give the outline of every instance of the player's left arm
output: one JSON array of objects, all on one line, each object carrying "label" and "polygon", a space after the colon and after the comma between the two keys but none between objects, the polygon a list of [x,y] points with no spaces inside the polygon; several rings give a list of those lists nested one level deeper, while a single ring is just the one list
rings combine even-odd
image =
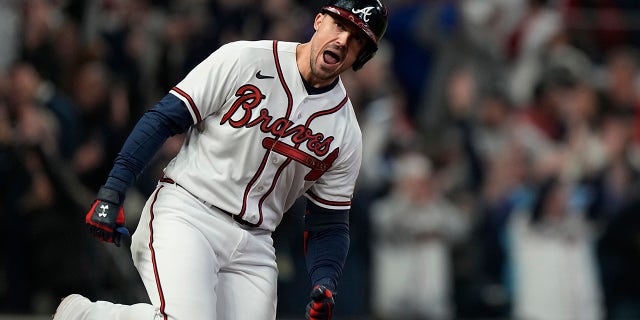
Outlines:
[{"label": "player's left arm", "polygon": [[349,224],[349,212],[362,157],[362,144],[359,130],[352,130],[350,138],[340,147],[342,151],[330,170],[324,173],[306,193],[307,203],[305,218],[305,233],[304,246],[307,269],[313,289],[310,296],[311,300],[308,304],[305,316],[308,319],[331,319],[333,314],[334,298],[348,253],[350,243]]},{"label": "player's left arm", "polygon": [[305,217],[304,248],[307,268],[313,288],[310,296],[311,300],[307,305],[305,319],[331,319],[333,313],[334,299],[338,281],[341,275],[347,256],[350,244],[349,229],[349,210],[325,209],[308,200]]},{"label": "player's left arm", "polygon": [[335,292],[347,256],[350,243],[349,230],[349,210],[336,210],[323,208],[308,200],[305,217],[305,230],[304,234],[305,240],[304,247],[306,263],[311,283],[314,287],[322,285],[334,292]]},{"label": "player's left arm", "polygon": [[331,131],[336,143],[329,151],[339,153],[330,168],[317,179],[304,194],[307,200],[307,205],[305,217],[305,232],[304,247],[307,270],[313,289],[310,296],[311,300],[307,305],[305,317],[312,320],[332,318],[334,297],[346,260],[350,245],[349,222],[349,213],[362,160],[362,135],[351,102],[349,101],[335,118],[339,120]]}]

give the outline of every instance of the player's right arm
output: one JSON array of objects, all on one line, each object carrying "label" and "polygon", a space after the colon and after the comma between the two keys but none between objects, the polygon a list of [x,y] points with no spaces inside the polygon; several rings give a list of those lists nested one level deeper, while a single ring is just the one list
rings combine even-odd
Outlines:
[{"label": "player's right arm", "polygon": [[123,204],[126,191],[168,138],[174,135],[185,132],[194,122],[190,113],[182,101],[172,94],[168,94],[152,108],[144,113],[131,132],[114,162],[114,166],[110,172],[106,182],[99,190],[97,196],[85,218],[86,223],[91,234],[98,239],[107,242],[112,242],[119,246],[121,236],[130,234],[124,226],[124,217]]},{"label": "player's right arm", "polygon": [[89,231],[98,239],[119,245],[122,234],[128,235],[128,231],[124,226],[124,213],[122,208],[126,192],[167,139],[172,136],[186,131],[193,125],[217,110],[224,100],[235,78],[235,73],[231,70],[239,65],[233,61],[238,57],[234,54],[240,43],[230,43],[219,48],[186,75],[183,80],[152,108],[144,113],[129,135],[115,160],[106,182],[99,191],[97,197],[85,218]]}]

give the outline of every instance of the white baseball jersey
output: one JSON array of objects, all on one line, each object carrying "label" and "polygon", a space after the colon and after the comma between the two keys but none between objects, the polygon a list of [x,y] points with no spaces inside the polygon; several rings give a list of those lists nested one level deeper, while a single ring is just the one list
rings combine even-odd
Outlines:
[{"label": "white baseball jersey", "polygon": [[360,129],[353,109],[341,80],[326,93],[308,94],[296,63],[296,43],[276,41],[239,41],[222,46],[191,71],[171,92],[185,103],[196,125],[187,133],[186,140],[181,150],[165,169],[166,175],[201,200],[216,206],[264,229],[273,231],[281,220],[284,212],[291,207],[296,199],[303,194],[316,205],[330,209],[349,209],[355,183],[360,168],[362,141]]}]

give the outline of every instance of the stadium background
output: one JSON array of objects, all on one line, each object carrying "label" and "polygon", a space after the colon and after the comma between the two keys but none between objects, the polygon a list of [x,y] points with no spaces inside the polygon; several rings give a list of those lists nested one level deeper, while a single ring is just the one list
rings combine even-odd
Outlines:
[{"label": "stadium background", "polygon": [[[390,13],[389,26],[379,54],[358,73],[348,72],[343,77],[360,120],[364,141],[364,161],[351,215],[352,247],[340,287],[337,308],[338,319],[599,319],[640,319],[640,185],[640,1],[628,0],[386,0]],[[166,93],[187,71],[219,46],[233,40],[274,39],[303,42],[311,33],[312,18],[322,2],[285,0],[0,0],[0,259],[0,319],[47,319],[61,297],[72,292],[125,304],[147,300],[127,251],[92,240],[84,229],[83,216],[129,130],[140,115]],[[302,251],[300,206],[295,206],[275,234],[279,268],[279,318],[300,318],[308,293]],[[164,146],[127,197],[127,223],[134,227],[139,210],[158,179],[163,164],[177,151],[181,137],[175,137]]]}]

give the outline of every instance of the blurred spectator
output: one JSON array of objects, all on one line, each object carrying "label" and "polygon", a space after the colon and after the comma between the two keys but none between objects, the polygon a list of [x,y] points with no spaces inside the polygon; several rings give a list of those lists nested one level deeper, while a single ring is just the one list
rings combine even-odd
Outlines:
[{"label": "blurred spectator", "polygon": [[640,45],[637,24],[638,15],[640,11],[640,2],[632,0],[564,0],[558,2],[563,14],[571,41],[579,48],[589,56],[591,60],[597,63],[602,63],[611,50],[621,46],[631,44],[636,46]]},{"label": "blurred spectator", "polygon": [[[294,0],[267,0],[262,2],[262,13],[264,21],[264,27],[262,37],[266,39],[280,39],[284,41],[300,41],[307,37],[307,33],[311,31],[312,27],[309,23],[309,15],[311,11],[307,10]],[[290,26],[299,26],[297,29]],[[311,8],[312,11],[317,8]]]},{"label": "blurred spectator", "polygon": [[461,136],[467,170],[464,190],[471,194],[474,214],[474,240],[469,242],[463,254],[470,256],[459,261],[471,265],[472,270],[462,270],[458,282],[468,291],[459,293],[459,298],[466,303],[460,309],[467,316],[505,317],[510,303],[505,281],[506,249],[505,245],[506,225],[513,211],[527,203],[529,195],[530,174],[533,160],[532,149],[536,149],[530,141],[521,137],[532,138],[527,127],[523,126],[519,115],[505,94],[498,91],[484,93],[475,109],[459,106],[452,111],[455,115],[454,122]]},{"label": "blurred spectator", "polygon": [[61,123],[58,123],[52,111],[39,104],[36,97],[39,84],[37,75],[31,66],[27,64],[18,64],[10,71],[9,78],[8,98],[9,116],[12,118],[15,131],[13,138],[20,144],[28,146],[32,145],[42,149],[47,154],[58,154],[58,141],[60,137],[60,130]]},{"label": "blurred spectator", "polygon": [[562,142],[566,137],[566,129],[562,113],[562,105],[569,93],[576,85],[576,78],[565,69],[560,68],[550,70],[543,75],[537,83],[533,86],[534,92],[532,102],[523,111],[524,119],[532,128],[536,130],[541,137],[551,142]]},{"label": "blurred spectator", "polygon": [[603,67],[603,74],[601,86],[601,95],[603,106],[605,111],[634,119],[633,139],[637,145],[640,141],[640,54],[638,48],[624,47],[614,49],[607,57],[606,63]]},{"label": "blurred spectator", "polygon": [[583,204],[580,198],[584,196],[576,185],[551,177],[540,186],[536,193],[536,197],[530,209],[519,211],[513,214],[509,222],[509,240],[508,253],[512,270],[513,310],[512,316],[518,319],[601,319],[604,315],[601,287],[598,282],[597,267],[593,253],[594,237],[593,229],[585,217]]},{"label": "blurred spectator", "polygon": [[537,81],[540,77],[539,71],[543,69],[542,66],[544,55],[547,51],[552,40],[562,29],[562,23],[559,11],[554,7],[549,4],[550,0],[529,0],[527,8],[519,24],[513,31],[508,39],[506,50],[506,55],[509,60],[511,68],[509,72],[509,88],[511,97],[517,105],[525,104],[531,100],[533,92],[531,91]]},{"label": "blurred spectator", "polygon": [[[352,248],[345,270],[341,296],[350,302],[341,306],[341,315],[367,318],[389,306],[400,306],[392,299],[361,295],[379,285],[378,276],[388,280],[390,286],[413,288],[422,278],[405,276],[411,267],[400,260],[418,259],[418,247],[438,257],[420,261],[444,267],[441,277],[429,275],[431,266],[416,271],[426,276],[425,288],[438,286],[442,303],[429,310],[452,318],[508,318],[540,312],[531,292],[545,292],[546,298],[565,291],[566,295],[545,305],[547,311],[571,317],[577,309],[612,319],[640,319],[640,248],[632,239],[640,237],[640,2],[635,0],[389,0],[390,24],[377,56],[361,70],[343,74],[363,135],[363,165],[351,208]],[[216,48],[233,39],[304,39],[312,29],[307,19],[322,3],[291,0],[0,0],[0,224],[6,228],[0,239],[0,312],[50,313],[59,292],[79,291],[139,301],[143,292],[135,272],[116,262],[128,259],[125,251],[93,250],[99,254],[89,256],[86,249],[97,244],[86,237],[82,218],[91,190],[97,190],[95,177],[105,177],[129,126],[186,74],[185,72]],[[307,284],[306,277],[286,271],[303,260],[297,233],[302,214],[294,207],[274,237],[278,250],[282,309],[278,316],[298,315],[305,297],[288,298]],[[165,163],[176,152],[182,137],[169,140],[136,182],[125,211],[139,212],[141,194],[148,194],[154,187]],[[397,180],[393,165],[407,150],[420,150],[423,176]],[[550,264],[529,263],[534,255],[554,262],[573,257],[582,262],[568,262],[554,269],[554,274],[539,276]],[[557,219],[541,213],[542,203],[555,203]],[[385,253],[399,256],[390,272],[387,264],[378,264]],[[560,197],[565,191],[571,205],[579,204],[579,214],[570,213]],[[597,268],[588,259],[587,248],[596,248]],[[461,226],[458,232],[444,228],[449,218]],[[413,295],[422,307],[430,306],[429,298]],[[545,286],[567,285],[546,296]],[[568,285],[583,283],[585,290],[569,291]],[[419,214],[417,218],[398,219],[395,214]],[[600,283],[593,284],[594,269],[599,269]],[[574,263],[570,279],[562,268]],[[422,199],[418,204],[407,199],[408,194]],[[592,307],[581,307],[579,301],[592,301]],[[449,210],[470,215],[442,215]],[[551,179],[540,195],[538,187]],[[387,244],[370,247],[372,240]],[[563,310],[552,302],[566,302]],[[406,318],[398,312],[389,318]],[[135,226],[135,216],[127,222]]]},{"label": "blurred spectator", "polygon": [[54,52],[57,45],[55,41],[55,35],[58,29],[64,20],[60,5],[48,0],[27,0],[22,3],[23,14],[21,22],[21,52],[20,57],[24,60],[32,64],[44,78],[51,79],[56,79],[58,74],[62,71],[56,61],[50,53]]},{"label": "blurred spectator", "polygon": [[602,273],[602,284],[605,296],[607,316],[608,319],[640,319],[640,278],[637,271],[640,266],[640,250],[637,242],[629,240],[640,238],[640,222],[638,212],[640,208],[640,202],[635,198],[619,210],[617,216],[608,223],[606,230],[599,239],[597,251]]},{"label": "blurred spectator", "polygon": [[370,208],[372,201],[388,192],[391,183],[390,166],[397,154],[398,150],[416,146],[416,131],[413,123],[406,113],[404,96],[389,68],[393,57],[393,51],[387,42],[381,42],[376,57],[366,64],[362,69],[355,73],[346,73],[341,76],[345,85],[350,91],[350,95],[357,113],[363,136],[363,156],[361,168],[350,213],[350,233],[351,237],[350,254],[344,269],[341,294],[349,297],[348,307],[341,307],[341,314],[357,315],[369,312],[370,296],[359,294],[363,289],[368,290],[370,286],[371,248],[371,225]]},{"label": "blurred spectator", "polygon": [[605,114],[599,127],[600,133],[599,139],[604,151],[605,158],[598,170],[585,177],[585,182],[589,187],[592,193],[589,209],[589,215],[601,228],[606,229],[609,223],[617,218],[623,208],[631,204],[640,194],[640,190],[638,185],[640,176],[637,166],[633,161],[634,156],[630,147],[633,142],[632,137],[632,120],[627,117],[615,114]]},{"label": "blurred spectator", "polygon": [[415,117],[424,108],[429,107],[420,102],[426,101],[428,92],[424,92],[424,88],[428,88],[430,79],[433,73],[438,60],[441,47],[456,34],[460,25],[459,12],[459,4],[455,1],[400,1],[389,8],[390,12],[388,28],[385,37],[393,46],[394,54],[392,69],[411,104],[407,105],[406,113],[411,117]]},{"label": "blurred spectator", "polygon": [[[176,3],[170,8],[164,28],[164,35],[161,39],[160,43],[161,49],[160,56],[156,66],[158,87],[163,92],[168,92],[175,83],[182,79],[188,70],[188,66],[191,52],[190,48],[193,44],[191,43],[198,33],[205,26],[207,9],[205,3]],[[141,54],[141,59],[145,56]]]},{"label": "blurred spectator", "polygon": [[408,153],[401,156],[394,165],[394,182],[392,192],[374,203],[371,210],[372,226],[374,232],[373,247],[373,269],[372,304],[374,315],[382,319],[454,319],[454,307],[452,303],[451,247],[466,236],[469,224],[464,213],[444,196],[439,189],[437,172],[433,172],[428,158],[415,153]]},{"label": "blurred spectator", "polygon": [[[56,132],[51,134],[48,138],[53,140],[46,142],[51,144],[46,146],[50,153],[59,153],[64,159],[70,159],[76,148],[79,138],[79,134],[78,130],[80,125],[76,107],[66,94],[55,86],[52,82],[41,78],[33,66],[27,63],[19,63],[13,67],[12,74],[12,93],[10,101],[17,107],[23,104],[33,104],[52,117],[54,121],[51,125]],[[54,146],[56,150],[49,150]]]},{"label": "blurred spectator", "polygon": [[640,222],[636,220],[638,205],[640,201],[640,172],[633,162],[630,145],[632,141],[632,119],[618,114],[606,114],[601,126],[601,142],[605,150],[606,160],[600,169],[586,179],[585,184],[591,194],[588,210],[589,217],[594,221],[599,231],[597,242],[597,256],[599,265],[601,285],[604,292],[607,319],[631,319],[640,317],[640,279],[635,271],[639,267],[634,261],[640,261],[640,251],[636,245],[631,245],[628,240],[636,238],[640,233]]},{"label": "blurred spectator", "polygon": [[[95,282],[89,280],[78,270],[88,262],[80,254],[84,243],[73,239],[89,238],[79,232],[83,229],[82,221],[77,220],[77,216],[68,213],[76,212],[77,208],[70,188],[59,181],[65,170],[64,166],[57,166],[55,161],[59,156],[57,148],[61,124],[51,110],[37,99],[39,80],[29,64],[17,64],[10,72],[7,85],[0,94],[2,98],[0,114],[3,138],[0,142],[0,178],[3,182],[1,197],[3,226],[5,230],[2,235],[2,255],[9,257],[3,264],[7,291],[2,307],[14,312],[47,312],[54,304],[56,292],[68,285],[77,286],[85,289],[94,288]],[[94,280],[99,281],[101,274],[97,269]]]},{"label": "blurred spectator", "polygon": [[398,150],[408,149],[416,145],[417,134],[415,124],[407,114],[405,102],[403,94],[390,70],[390,64],[393,58],[393,50],[384,41],[380,47],[381,52],[359,72],[343,76],[344,80],[351,91],[360,95],[353,97],[355,105],[359,106],[358,114],[363,137],[363,159],[359,178],[360,192],[369,192],[373,197],[387,192],[391,183],[390,164]]},{"label": "blurred spectator", "polygon": [[99,61],[93,61],[84,64],[74,76],[75,81],[74,90],[72,94],[74,100],[77,104],[82,125],[80,133],[81,140],[73,158],[73,169],[85,186],[91,190],[100,187],[103,177],[107,175],[109,171],[130,124],[128,101],[117,88],[111,87],[109,70]]},{"label": "blurred spectator", "polygon": [[0,1],[0,73],[5,73],[17,57],[19,53],[19,34],[18,32],[20,19],[20,5],[21,1],[17,0],[7,0],[3,1]]}]

